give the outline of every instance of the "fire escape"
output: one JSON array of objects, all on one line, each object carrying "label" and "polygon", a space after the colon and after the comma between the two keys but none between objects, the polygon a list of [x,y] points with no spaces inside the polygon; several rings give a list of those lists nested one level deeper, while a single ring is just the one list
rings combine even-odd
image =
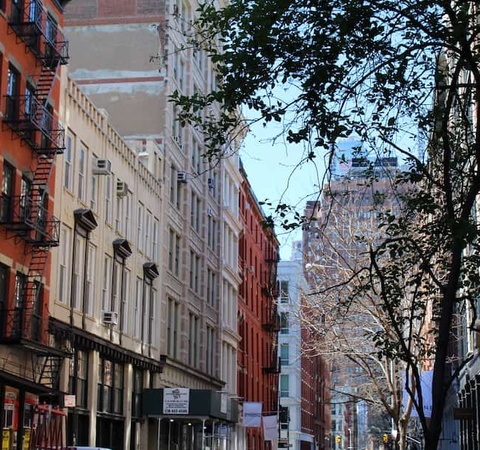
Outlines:
[{"label": "fire escape", "polygon": [[272,345],[271,354],[267,356],[268,360],[263,369],[265,373],[279,374],[280,368],[277,347],[278,337],[278,333],[280,329],[280,320],[278,312],[277,303],[278,292],[277,285],[277,268],[278,260],[270,255],[265,259],[266,269],[265,280],[262,289],[263,298],[266,300],[262,302],[262,326],[264,330],[270,334]]},{"label": "fire escape", "polygon": [[34,55],[37,68],[34,84],[25,90],[25,95],[9,92],[6,97],[3,123],[11,129],[13,139],[19,139],[32,149],[34,171],[32,180],[23,184],[21,195],[8,198],[8,205],[3,198],[4,209],[0,222],[7,231],[7,236],[14,238],[19,244],[23,243],[27,257],[28,273],[24,279],[17,279],[16,293],[13,306],[6,311],[0,329],[0,344],[19,345],[30,351],[32,358],[32,381],[45,385],[53,389],[58,388],[58,377],[61,363],[66,353],[50,346],[48,338],[48,314],[43,302],[43,281],[51,248],[59,244],[59,221],[48,210],[48,186],[53,172],[55,157],[64,151],[64,132],[53,112],[50,99],[60,66],[67,63],[68,57],[67,42],[57,25],[38,0],[27,2],[12,3],[12,11],[9,21],[9,30],[16,35],[18,44]]}]

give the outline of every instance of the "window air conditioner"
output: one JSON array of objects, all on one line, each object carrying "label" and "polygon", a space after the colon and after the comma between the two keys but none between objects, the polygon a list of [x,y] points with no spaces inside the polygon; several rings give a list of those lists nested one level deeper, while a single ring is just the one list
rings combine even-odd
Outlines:
[{"label": "window air conditioner", "polygon": [[177,181],[182,183],[186,183],[187,181],[187,173],[185,172],[178,172],[177,177]]},{"label": "window air conditioner", "polygon": [[117,181],[116,190],[117,196],[122,197],[126,196],[128,193],[128,184],[122,181]]},{"label": "window air conditioner", "polygon": [[116,325],[118,322],[118,313],[113,311],[104,311],[103,314],[103,323],[105,324],[109,324]]},{"label": "window air conditioner", "polygon": [[95,159],[93,164],[94,164],[93,168],[92,173],[96,175],[110,175],[111,173],[111,161],[106,159]]}]

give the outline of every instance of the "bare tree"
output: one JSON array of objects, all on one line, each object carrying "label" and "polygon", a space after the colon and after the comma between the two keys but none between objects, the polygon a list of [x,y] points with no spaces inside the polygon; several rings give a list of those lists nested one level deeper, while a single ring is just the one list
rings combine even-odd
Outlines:
[{"label": "bare tree", "polygon": [[[478,2],[461,0],[269,0],[255,1],[233,0],[228,6],[217,10],[213,4],[201,5],[194,26],[204,48],[217,65],[218,77],[211,92],[194,94],[190,99],[175,93],[171,99],[183,108],[178,120],[196,124],[209,143],[208,156],[220,155],[231,137],[249,120],[237,113],[243,107],[254,110],[263,122],[282,121],[287,142],[306,144],[308,163],[326,157],[331,163],[338,152],[338,140],[357,134],[366,147],[384,157],[398,156],[407,168],[390,180],[402,203],[400,211],[384,211],[379,218],[380,238],[368,246],[364,261],[348,279],[350,292],[345,305],[355,304],[356,299],[372,298],[383,315],[384,331],[375,333],[373,340],[378,353],[403,365],[415,389],[407,389],[418,412],[423,431],[426,450],[436,450],[440,439],[447,393],[462,364],[454,366],[457,310],[471,310],[469,328],[473,327],[477,300],[479,296],[477,199],[480,192],[480,106],[480,80]],[[433,371],[431,415],[428,419],[423,412],[424,397],[420,391],[420,370],[430,367]],[[208,114],[210,105],[220,105],[222,114],[214,118]],[[278,209],[282,220],[287,206],[279,205]],[[221,45],[209,46],[210,41]]]}]

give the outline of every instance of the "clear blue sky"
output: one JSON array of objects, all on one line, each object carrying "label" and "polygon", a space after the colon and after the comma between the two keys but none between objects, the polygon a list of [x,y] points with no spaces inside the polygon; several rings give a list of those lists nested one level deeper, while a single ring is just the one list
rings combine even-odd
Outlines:
[{"label": "clear blue sky", "polygon": [[[283,141],[281,137],[274,141],[273,137],[280,133],[279,124],[273,124],[266,129],[260,125],[254,127],[245,140],[240,155],[250,183],[256,196],[259,201],[268,200],[272,202],[273,207],[263,206],[266,215],[273,213],[271,209],[280,202],[294,206],[302,214],[307,200],[314,199],[319,185],[321,185],[324,172],[324,163],[323,158],[317,158],[316,164],[310,163],[297,167],[304,155],[303,146],[288,144]],[[301,231],[287,232],[277,227],[276,231],[281,245],[281,259],[286,260],[290,259],[292,249],[291,245],[293,241],[301,239]]]}]

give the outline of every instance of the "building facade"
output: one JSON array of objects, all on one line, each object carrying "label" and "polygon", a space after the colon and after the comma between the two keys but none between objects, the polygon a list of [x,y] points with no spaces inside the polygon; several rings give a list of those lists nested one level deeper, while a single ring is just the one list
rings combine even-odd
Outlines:
[{"label": "building facade", "polygon": [[[279,318],[276,305],[277,289],[277,265],[279,257],[279,244],[271,226],[265,226],[266,217],[254,195],[246,174],[243,170],[243,177],[240,194],[239,207],[243,233],[240,240],[239,258],[242,277],[240,289],[238,312],[238,333],[240,337],[238,356],[238,395],[245,409],[247,403],[261,403],[261,416],[278,416],[278,378],[280,370],[277,343],[279,327]],[[243,439],[241,449],[257,449],[272,448],[272,441],[266,440],[262,425],[252,427],[242,427]]]},{"label": "building facade", "polygon": [[[51,265],[50,252],[59,242],[59,221],[54,215],[55,158],[65,149],[64,129],[59,122],[60,94],[59,73],[68,60],[68,44],[62,30],[64,8],[69,1],[51,0],[26,2],[7,0],[0,2],[0,114],[2,125],[0,131],[0,174],[2,186],[0,209],[0,359],[0,417],[3,434],[3,445],[11,449],[26,449],[34,437],[34,414],[38,413],[37,404],[46,402],[50,405],[59,405],[63,399],[59,390],[59,365],[68,352],[50,332],[49,323],[51,291]],[[63,443],[61,437],[55,444]]]},{"label": "building facade", "polygon": [[308,295],[308,288],[304,275],[304,269],[302,261],[301,247],[289,261],[280,261],[278,273],[279,289],[279,312],[281,319],[279,342],[281,368],[280,381],[280,447],[289,447],[297,450],[304,449],[330,449],[330,414],[329,369],[325,361],[319,356],[309,352],[309,336],[302,324],[300,311],[304,295]]},{"label": "building facade", "polygon": [[[372,375],[362,367],[362,357],[352,356],[356,352],[366,357],[372,367],[376,365],[369,355],[375,355],[372,344],[364,338],[364,332],[372,323],[371,311],[375,311],[375,298],[359,303],[358,307],[353,302],[349,303],[348,314],[341,313],[342,297],[348,298],[349,291],[341,287],[350,285],[347,280],[356,264],[362,264],[366,249],[356,236],[360,236],[373,245],[378,237],[378,211],[398,210],[398,200],[392,189],[391,178],[399,169],[396,158],[378,158],[362,154],[360,142],[343,142],[339,151],[344,157],[336,160],[332,170],[332,180],[325,186],[320,201],[307,201],[304,215],[311,220],[303,232],[303,239],[305,276],[312,292],[317,292],[318,301],[313,303],[321,311],[323,327],[327,330],[332,329],[332,333],[321,333],[326,344],[320,352],[328,356],[331,375],[331,431],[330,446],[336,449],[355,449],[367,447],[369,441],[380,442],[382,434],[391,432],[391,424],[386,412],[382,408],[378,411],[368,405],[377,399],[376,382],[372,383]],[[394,371],[382,371],[374,376],[386,386]],[[369,180],[373,173],[376,179]],[[380,316],[378,323],[383,323]]]},{"label": "building facade", "polygon": [[142,401],[143,389],[155,386],[164,364],[160,347],[161,329],[165,328],[164,315],[159,297],[159,258],[164,251],[160,239],[161,183],[157,176],[146,168],[140,156],[125,143],[109,123],[105,112],[97,109],[72,80],[63,76],[62,119],[66,131],[65,150],[58,160],[55,212],[60,221],[60,245],[53,251],[52,300],[50,310],[52,331],[71,353],[62,366],[61,390],[76,399],[68,410],[67,442],[71,445],[97,445],[114,449],[148,447],[149,430],[158,423],[143,420]]},{"label": "building facade", "polygon": [[[162,367],[157,380],[144,372],[143,385],[146,399],[142,413],[147,417],[148,431],[142,427],[141,436],[148,436],[148,446],[189,448],[201,441],[206,445],[235,448],[237,444],[236,419],[237,375],[235,368],[239,338],[237,328],[237,301],[240,278],[238,267],[238,247],[241,224],[238,218],[238,194],[241,180],[235,142],[221,152],[228,157],[217,160],[202,158],[205,148],[201,135],[193,128],[180,126],[175,108],[167,98],[176,89],[187,95],[215,84],[215,76],[205,52],[187,47],[186,40],[196,4],[188,2],[165,3],[154,1],[123,2],[99,0],[70,6],[66,11],[66,29],[71,45],[70,75],[82,92],[100,111],[133,153],[116,168],[112,190],[126,185],[131,199],[133,235],[121,237],[133,252],[124,262],[133,273],[139,270],[133,256],[137,251],[145,259],[148,251],[137,246],[137,233],[153,233],[154,220],[158,218],[158,240],[145,245],[156,245],[159,250],[154,258],[151,248],[148,260],[159,274],[151,283],[155,290],[155,316],[150,321],[161,324],[154,339],[158,348],[152,349],[152,356]],[[162,409],[160,400],[152,403],[151,399],[165,399],[176,388],[191,401],[189,413],[175,414]],[[151,175],[152,186],[144,192],[139,190],[132,171],[138,170],[139,160]],[[125,428],[124,445],[133,448],[144,448],[145,442],[133,436],[130,425]],[[211,404],[220,405],[208,411],[196,408],[205,391]],[[112,212],[121,221],[127,214],[123,199],[122,206],[113,206]],[[99,161],[111,160],[104,151]],[[103,226],[104,218],[94,215],[96,221]],[[147,197],[152,195],[157,198],[152,205]],[[99,177],[101,183],[105,183],[106,177]],[[92,152],[101,153],[92,146]]]}]

